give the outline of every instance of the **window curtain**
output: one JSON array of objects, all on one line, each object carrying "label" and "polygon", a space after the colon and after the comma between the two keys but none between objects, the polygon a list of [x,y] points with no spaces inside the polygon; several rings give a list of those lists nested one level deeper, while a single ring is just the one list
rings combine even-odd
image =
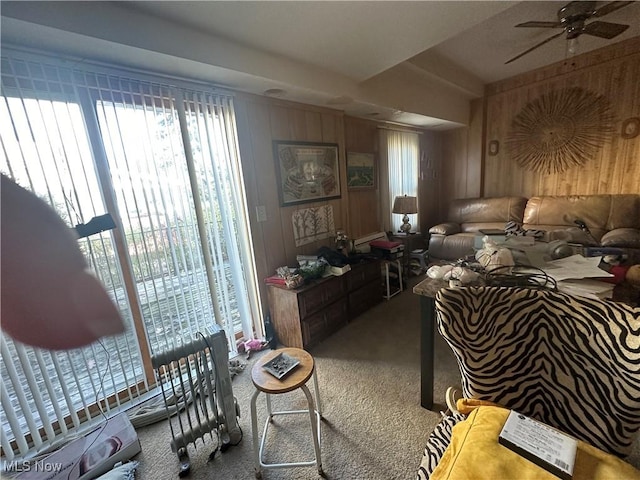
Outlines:
[{"label": "window curtain", "polygon": [[[392,213],[393,205],[395,197],[404,195],[418,197],[419,163],[419,134],[415,133],[388,129],[381,129],[381,136],[381,174],[382,224],[385,231],[397,232],[402,224],[402,215]],[[412,226],[412,231],[419,230],[418,214],[411,214],[408,219]]]}]

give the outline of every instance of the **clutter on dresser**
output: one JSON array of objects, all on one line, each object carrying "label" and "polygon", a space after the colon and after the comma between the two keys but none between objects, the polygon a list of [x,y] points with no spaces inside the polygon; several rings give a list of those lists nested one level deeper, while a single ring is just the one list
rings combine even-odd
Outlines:
[{"label": "clutter on dresser", "polygon": [[324,259],[321,258],[317,260],[318,261],[305,263],[301,265],[296,269],[297,273],[303,277],[305,282],[306,282],[323,277],[329,265]]},{"label": "clutter on dresser", "polygon": [[297,272],[297,269],[292,269],[287,266],[281,266],[276,269],[276,274],[266,278],[265,283],[269,285],[280,285],[292,289],[303,285],[305,281],[304,277]]},{"label": "clutter on dresser", "polygon": [[298,267],[281,266],[276,269],[276,274],[266,278],[264,282],[268,285],[280,285],[290,289],[294,289],[319,279],[331,276],[339,276],[351,271],[351,264],[360,262],[361,258],[354,256],[348,257],[341,252],[325,247],[321,247],[315,254],[309,255],[297,255],[296,259],[298,263]]},{"label": "clutter on dresser", "polygon": [[348,254],[352,251],[353,242],[349,240],[348,236],[345,231],[337,230],[335,238],[335,249],[339,252],[344,254]]}]

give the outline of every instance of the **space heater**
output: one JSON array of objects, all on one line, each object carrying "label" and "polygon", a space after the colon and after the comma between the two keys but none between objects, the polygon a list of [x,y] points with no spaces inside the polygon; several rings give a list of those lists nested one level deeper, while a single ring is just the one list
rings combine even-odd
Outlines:
[{"label": "space heater", "polygon": [[161,387],[164,403],[169,421],[172,438],[170,442],[171,450],[177,454],[180,467],[179,476],[183,477],[190,472],[190,463],[187,446],[192,443],[195,448],[200,439],[205,445],[205,437],[217,438],[217,446],[209,456],[211,460],[218,449],[223,452],[230,446],[238,444],[243,436],[238,423],[239,411],[236,400],[233,394],[228,362],[228,345],[225,332],[216,325],[211,334],[200,334],[191,342],[153,356],[152,364]]}]

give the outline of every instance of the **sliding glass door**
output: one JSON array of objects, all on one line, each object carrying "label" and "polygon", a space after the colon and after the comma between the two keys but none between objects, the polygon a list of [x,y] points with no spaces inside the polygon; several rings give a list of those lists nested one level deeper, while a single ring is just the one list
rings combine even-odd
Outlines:
[{"label": "sliding glass door", "polygon": [[232,99],[227,95],[126,75],[112,71],[68,68],[46,58],[3,51],[0,117],[0,170],[53,206],[71,227],[108,212],[114,219],[118,228],[78,240],[97,277],[103,282],[127,323],[127,333],[74,352],[50,352],[29,348],[6,337],[2,338],[2,446],[9,459],[20,455],[97,416],[107,415],[111,408],[137,397],[154,382],[149,356],[192,340],[198,332],[207,332],[216,322],[226,331],[231,351],[235,348],[236,336],[253,337],[253,321],[261,322],[256,288],[242,177],[238,155]]}]

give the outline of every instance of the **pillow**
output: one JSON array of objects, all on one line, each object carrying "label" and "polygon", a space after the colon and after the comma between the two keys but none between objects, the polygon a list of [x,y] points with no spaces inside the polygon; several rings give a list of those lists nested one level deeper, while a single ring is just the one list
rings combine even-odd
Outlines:
[{"label": "pillow", "polygon": [[621,228],[612,230],[603,235],[601,239],[601,245],[605,247],[637,248],[640,248],[640,230],[631,228]]},{"label": "pillow", "polygon": [[113,468],[113,469],[99,477],[95,480],[135,480],[135,471],[139,464],[139,461],[131,461],[120,465]]},{"label": "pillow", "polygon": [[[474,409],[465,421],[459,423],[453,427],[451,441],[442,458],[430,477],[430,480],[479,480],[483,479],[520,480],[557,480],[557,477],[504,446],[498,443],[498,436],[511,410],[492,406],[481,406]],[[602,451],[579,440],[572,480],[592,479],[597,480],[617,480],[623,478],[630,480],[640,480],[640,471],[617,457]]]},{"label": "pillow", "polygon": [[429,229],[429,233],[431,234],[450,235],[462,232],[459,224],[455,223],[444,223],[433,226]]}]

